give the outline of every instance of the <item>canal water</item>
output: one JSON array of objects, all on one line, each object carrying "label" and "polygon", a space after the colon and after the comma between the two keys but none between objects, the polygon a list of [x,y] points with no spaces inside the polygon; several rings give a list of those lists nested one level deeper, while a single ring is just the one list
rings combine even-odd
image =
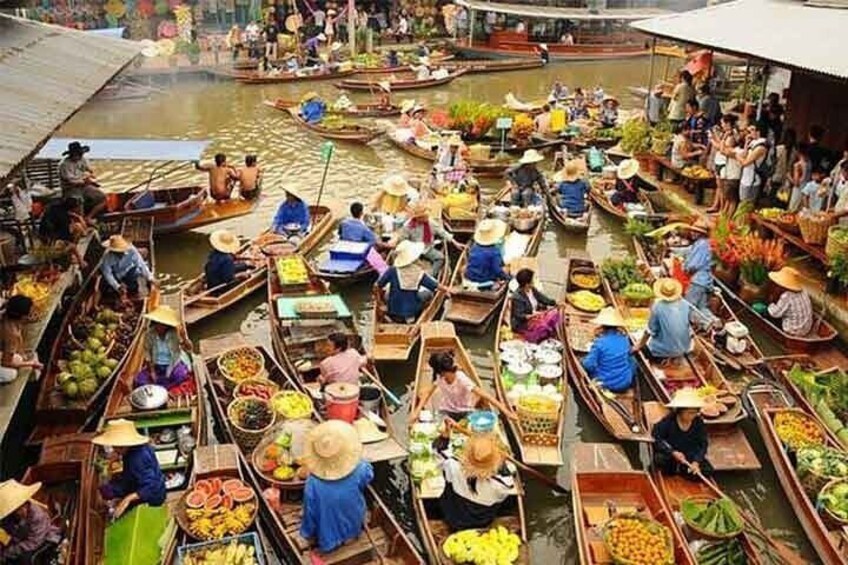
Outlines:
[{"label": "canal water", "polygon": [[[332,100],[339,92],[328,82],[295,85],[244,86],[229,82],[217,82],[196,79],[165,85],[165,91],[147,99],[123,101],[95,101],[87,105],[58,133],[64,137],[211,139],[205,158],[219,151],[227,154],[232,164],[240,165],[245,154],[256,153],[265,171],[263,200],[254,214],[198,230],[157,238],[155,251],[158,275],[167,291],[200,273],[209,247],[206,239],[212,230],[224,226],[247,238],[260,233],[269,223],[286,187],[294,189],[310,202],[315,202],[323,171],[319,153],[323,139],[296,127],[285,113],[263,106],[263,100],[277,98],[298,99],[310,89]],[[591,88],[598,84],[621,99],[624,110],[636,104],[626,87],[645,84],[649,70],[647,59],[556,64],[540,70],[463,77],[438,90],[394,94],[396,101],[411,97],[432,107],[444,107],[461,98],[501,103],[509,91],[522,101],[544,98],[554,80],[561,80],[570,87]],[[328,171],[322,200],[344,209],[354,200],[368,201],[383,176],[398,171],[410,176],[425,174],[429,164],[397,151],[387,140],[377,140],[367,147],[339,144]],[[743,505],[758,514],[769,531],[815,560],[777,480],[753,421],[744,428],[763,466],[762,471],[719,476],[719,483]],[[528,477],[527,515],[534,563],[577,564],[571,497],[553,493]],[[570,252],[587,252],[597,262],[608,256],[633,253],[620,224],[598,213],[587,236],[567,235],[549,220],[539,252],[540,274],[550,295],[559,294],[565,258]],[[216,334],[240,331],[261,342],[269,343],[267,312],[262,292],[227,312],[192,329],[191,336],[195,342]],[[570,487],[570,454],[573,443],[613,441],[569,392],[565,454],[566,464],[555,473],[559,483]],[[408,479],[402,462],[379,466],[377,488],[410,531],[417,534],[409,497]],[[106,190],[118,190],[147,180],[150,165],[92,162]],[[415,358],[406,362],[381,367],[382,378],[395,393],[406,398],[415,373]],[[486,335],[462,338],[484,378],[491,380],[491,351],[494,338],[494,327]],[[370,312],[370,289],[368,284],[345,288],[343,293],[367,337]],[[189,164],[168,178],[171,186],[205,181]],[[632,464],[641,469],[647,455],[628,445]],[[396,429],[405,429],[406,412],[403,408],[395,414]],[[484,187],[490,195],[497,187],[497,182],[487,182]],[[96,146],[89,157],[96,159]]]}]

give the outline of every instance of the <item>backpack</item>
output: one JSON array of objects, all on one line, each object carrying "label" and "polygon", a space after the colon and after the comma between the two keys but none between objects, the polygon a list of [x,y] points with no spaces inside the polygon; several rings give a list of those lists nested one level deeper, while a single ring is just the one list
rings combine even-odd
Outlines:
[{"label": "backpack", "polygon": [[751,149],[755,148],[759,146],[764,146],[766,149],[766,155],[761,159],[759,163],[755,163],[755,173],[760,178],[761,186],[766,186],[768,182],[774,174],[776,166],[776,152],[774,147],[766,141],[752,144]]}]

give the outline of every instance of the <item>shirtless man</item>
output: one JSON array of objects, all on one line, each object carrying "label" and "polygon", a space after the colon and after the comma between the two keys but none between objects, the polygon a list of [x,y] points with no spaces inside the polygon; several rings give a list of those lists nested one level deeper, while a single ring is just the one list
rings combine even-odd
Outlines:
[{"label": "shirtless man", "polygon": [[209,182],[210,194],[213,199],[217,201],[229,200],[232,189],[232,183],[239,178],[237,172],[232,167],[228,165],[226,155],[222,153],[219,153],[214,156],[215,165],[195,163],[195,169],[208,172],[209,176]]},{"label": "shirtless man", "polygon": [[245,160],[245,167],[238,169],[238,179],[240,187],[240,194],[243,199],[247,200],[251,200],[257,197],[261,188],[261,184],[263,175],[263,170],[258,166],[256,155],[246,155]]}]

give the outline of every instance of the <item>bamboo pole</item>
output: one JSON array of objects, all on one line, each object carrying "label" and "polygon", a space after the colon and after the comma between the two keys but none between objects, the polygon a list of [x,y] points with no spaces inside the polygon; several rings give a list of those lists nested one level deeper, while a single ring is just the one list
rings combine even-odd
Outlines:
[{"label": "bamboo pole", "polygon": [[347,24],[349,48],[351,58],[355,57],[356,53],[356,42],[355,38],[356,34],[356,15],[355,0],[348,0],[347,7]]},{"label": "bamboo pole", "polygon": [[647,95],[645,99],[645,109],[647,113],[647,111],[650,100],[650,96],[653,89],[656,53],[655,52],[657,41],[656,36],[652,40],[651,48],[650,67],[648,80],[647,87]]}]

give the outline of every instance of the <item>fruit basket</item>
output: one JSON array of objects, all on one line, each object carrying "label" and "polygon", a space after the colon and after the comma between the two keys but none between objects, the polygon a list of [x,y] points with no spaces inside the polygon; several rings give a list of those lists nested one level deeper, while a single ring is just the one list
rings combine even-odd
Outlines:
[{"label": "fruit basket", "polygon": [[521,397],[517,403],[516,407],[523,439],[533,438],[540,443],[547,443],[544,436],[556,436],[559,417],[559,406],[557,402],[544,395],[529,394]]},{"label": "fruit basket", "polygon": [[826,212],[813,212],[803,211],[797,215],[801,236],[804,242],[813,245],[824,245],[828,237],[828,231],[835,221],[833,215]]},{"label": "fruit basket", "polygon": [[264,435],[275,423],[275,414],[269,402],[253,397],[235,398],[227,407],[227,415],[233,431],[233,438],[243,451],[250,453],[261,440]]},{"label": "fruit basket", "polygon": [[815,499],[824,487],[831,481],[841,479],[848,479],[848,454],[839,449],[823,446],[802,447],[797,451],[796,456],[797,463],[796,467],[799,480],[805,491],[811,499]]},{"label": "fruit basket", "polygon": [[578,309],[587,312],[594,313],[598,312],[606,306],[606,302],[604,298],[598,294],[587,290],[581,290],[576,292],[568,293],[567,298],[568,302]]},{"label": "fruit basket", "polygon": [[300,488],[304,485],[305,474],[299,471],[305,454],[305,440],[309,432],[318,424],[313,420],[291,420],[276,424],[272,429],[268,431],[253,451],[251,462],[258,475],[265,481],[282,489]]},{"label": "fruit basket", "polygon": [[577,268],[572,271],[569,278],[569,282],[577,288],[592,291],[596,290],[600,287],[601,281],[594,269],[583,269]]},{"label": "fruit basket", "polygon": [[[219,563],[238,562],[244,565],[263,565],[267,563],[259,538],[255,532],[249,532],[238,535],[225,537],[219,540],[201,542],[183,545],[178,548],[178,565],[192,565],[206,563]],[[226,557],[231,550],[235,556],[235,552],[244,552],[240,560],[227,561]],[[239,549],[243,546],[244,550]]]},{"label": "fruit basket", "polygon": [[[617,515],[605,524],[602,531],[602,539],[614,562],[619,565],[672,565],[674,561],[674,553],[671,533],[668,528],[658,522],[637,514],[626,513]],[[640,559],[636,555],[644,555]]]},{"label": "fruit basket", "polygon": [[217,367],[224,380],[225,388],[232,395],[237,384],[248,379],[263,378],[267,376],[262,353],[257,348],[245,346],[232,349],[221,354],[217,359]]},{"label": "fruit basket", "polygon": [[194,539],[206,541],[219,540],[227,536],[242,534],[252,526],[255,521],[258,509],[256,492],[239,478],[215,477],[196,481],[191,490],[187,491],[178,501],[175,510],[176,521],[184,532]]}]

